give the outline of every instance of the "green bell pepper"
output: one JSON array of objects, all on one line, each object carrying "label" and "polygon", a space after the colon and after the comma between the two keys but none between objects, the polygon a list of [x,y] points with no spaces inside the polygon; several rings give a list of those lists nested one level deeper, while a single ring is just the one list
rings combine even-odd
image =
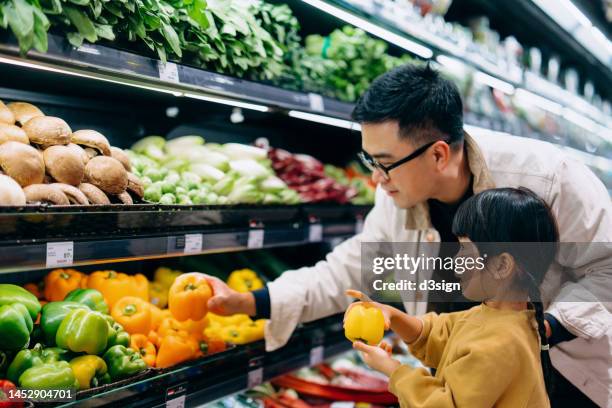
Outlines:
[{"label": "green bell pepper", "polygon": [[11,361],[11,356],[8,352],[0,350],[0,378],[6,378],[6,371],[12,360]]},{"label": "green bell pepper", "polygon": [[70,361],[70,365],[79,383],[79,390],[87,389],[110,383],[110,376],[107,372],[107,366],[104,360],[98,356],[87,355],[83,356],[77,357]]},{"label": "green bell pepper", "polygon": [[32,367],[23,372],[19,378],[19,386],[25,389],[78,389],[79,384],[69,363],[65,361],[59,361],[42,364]]},{"label": "green bell pepper", "polygon": [[43,333],[45,343],[50,346],[56,345],[56,334],[61,323],[70,311],[77,309],[84,309],[89,310],[88,306],[84,304],[72,301],[60,301],[58,302],[51,302],[46,304],[42,309],[40,323]]},{"label": "green bell pepper", "polygon": [[33,329],[33,321],[25,305],[18,303],[0,305],[0,334],[0,349],[7,350],[18,350],[28,345],[30,339],[30,335]]},{"label": "green bell pepper", "polygon": [[109,314],[109,308],[103,297],[102,293],[97,290],[93,289],[76,289],[72,291],[65,297],[64,301],[68,301],[77,302],[88,306],[91,310],[100,312],[104,314]]},{"label": "green bell pepper", "polygon": [[37,316],[41,309],[41,306],[36,296],[20,286],[9,284],[0,284],[0,306],[8,305],[17,303],[25,306],[29,313],[32,321],[36,320]]},{"label": "green bell pepper", "polygon": [[13,360],[7,370],[7,378],[14,383],[17,383],[21,374],[30,368],[44,364],[57,361],[66,360],[69,356],[69,351],[55,347],[42,349],[44,348],[40,343],[35,345],[32,349],[25,349],[16,354]]},{"label": "green bell pepper", "polygon": [[120,345],[115,345],[107,350],[103,357],[106,363],[112,380],[115,381],[135,375],[147,369],[147,366],[145,362],[142,358],[139,352],[133,350]]},{"label": "green bell pepper", "polygon": [[103,353],[107,346],[109,327],[104,315],[98,312],[82,309],[76,309],[69,312],[67,316],[63,319],[56,333],[56,344],[60,347],[76,352],[84,352],[95,355]]},{"label": "green bell pepper", "polygon": [[106,316],[106,318],[109,328],[107,346],[109,348],[115,345],[122,345],[128,348],[130,341],[130,335],[125,330],[122,325],[118,323],[109,315]]}]

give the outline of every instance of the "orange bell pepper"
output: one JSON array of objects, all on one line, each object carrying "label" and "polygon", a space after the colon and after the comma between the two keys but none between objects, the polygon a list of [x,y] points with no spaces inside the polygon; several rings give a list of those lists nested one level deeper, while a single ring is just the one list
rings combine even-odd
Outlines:
[{"label": "orange bell pepper", "polygon": [[171,334],[164,337],[161,341],[156,360],[156,368],[166,368],[198,357],[199,345],[196,340],[188,336],[183,336]]},{"label": "orange bell pepper", "polygon": [[44,299],[44,295],[41,287],[42,285],[40,284],[32,283],[28,283],[24,285],[24,288],[37,297],[37,299]]},{"label": "orange bell pepper", "polygon": [[116,322],[122,325],[129,334],[148,334],[152,326],[152,322],[151,305],[144,300],[133,296],[127,296],[118,300],[113,307],[111,311],[111,315]]},{"label": "orange bell pepper", "polygon": [[156,354],[157,354],[155,346],[148,338],[145,334],[135,334],[130,337],[130,348],[140,353],[140,354],[149,367],[154,367],[156,362]]},{"label": "orange bell pepper", "polygon": [[206,352],[203,354],[207,355],[212,354],[226,350],[227,346],[225,342],[221,337],[217,336],[205,336],[203,341],[206,345]]},{"label": "orange bell pepper", "polygon": [[205,317],[208,310],[207,303],[213,294],[212,289],[204,277],[201,273],[194,272],[183,274],[176,278],[169,292],[169,309],[174,317],[180,321],[184,321],[188,319],[198,321]]},{"label": "orange bell pepper", "polygon": [[132,296],[137,297],[148,302],[148,282],[145,276],[141,274],[137,274],[132,276],[122,273],[108,270],[106,271],[98,271],[91,274],[87,281],[87,287],[95,289],[102,293],[109,308],[112,308],[118,300],[126,296]]},{"label": "orange bell pepper", "polygon": [[81,281],[85,278],[85,275],[73,269],[55,269],[46,275],[44,279],[44,297],[49,301],[62,301],[68,293],[75,289],[80,288]]},{"label": "orange bell pepper", "polygon": [[149,332],[147,337],[150,342],[155,345],[156,348],[159,348],[161,342],[161,338],[157,332],[152,330],[152,331]]},{"label": "orange bell pepper", "polygon": [[158,335],[162,338],[171,335],[177,335],[181,332],[183,332],[185,336],[188,336],[189,334],[185,329],[183,325],[177,320],[171,317],[162,320],[162,322],[157,330]]},{"label": "orange bell pepper", "polygon": [[170,312],[166,309],[163,310],[153,304],[150,304],[151,315],[152,319],[151,330],[157,330],[161,324],[164,318],[168,317],[172,317],[171,316]]}]

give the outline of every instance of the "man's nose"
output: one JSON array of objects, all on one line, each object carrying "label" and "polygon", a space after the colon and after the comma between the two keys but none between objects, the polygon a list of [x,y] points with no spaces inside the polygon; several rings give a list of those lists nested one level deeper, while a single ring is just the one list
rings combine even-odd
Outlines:
[{"label": "man's nose", "polygon": [[383,175],[383,171],[377,168],[373,170],[371,175],[372,181],[376,184],[381,184],[387,181],[386,180],[384,173]]}]

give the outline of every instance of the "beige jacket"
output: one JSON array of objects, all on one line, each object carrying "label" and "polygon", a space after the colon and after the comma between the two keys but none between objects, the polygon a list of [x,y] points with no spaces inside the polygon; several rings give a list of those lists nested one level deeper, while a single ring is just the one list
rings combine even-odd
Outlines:
[{"label": "beige jacket", "polygon": [[[542,294],[549,305],[548,309],[577,339],[562,343],[550,349],[553,365],[570,381],[600,406],[612,408],[612,313],[612,257],[612,203],[605,187],[586,166],[567,156],[563,151],[551,144],[527,138],[490,136],[475,139],[466,134],[466,140],[469,165],[474,177],[474,193],[495,187],[526,187],[534,191],[550,205],[558,221],[561,242],[593,242],[608,243],[605,248],[571,257],[559,256],[552,268],[561,273],[547,273],[543,287],[554,289]],[[271,304],[271,318],[266,328],[266,349],[271,351],[284,345],[298,324],[342,312],[352,301],[344,293],[345,289],[361,287],[361,242],[439,242],[439,235],[431,224],[426,203],[404,211],[395,206],[392,199],[378,189],[375,205],[365,220],[363,232],[339,245],[322,261],[313,266],[286,272],[269,285]],[[427,299],[417,299],[417,292],[402,291],[406,312],[415,315],[425,314]],[[417,279],[428,279],[432,271],[422,270],[417,272]]]}]

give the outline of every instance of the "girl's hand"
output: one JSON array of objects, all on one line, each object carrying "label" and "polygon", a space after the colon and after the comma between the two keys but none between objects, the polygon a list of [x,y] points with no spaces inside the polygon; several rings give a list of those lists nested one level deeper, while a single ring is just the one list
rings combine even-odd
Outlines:
[{"label": "girl's hand", "polygon": [[391,357],[391,346],[384,341],[378,346],[369,346],[362,342],[353,342],[353,348],[362,352],[362,357],[365,363],[371,368],[384,374],[389,377],[401,364],[396,360]]},{"label": "girl's hand", "polygon": [[361,301],[359,302],[355,302],[349,305],[344,315],[343,322],[346,320],[346,317],[351,309],[356,306],[360,305],[367,308],[370,307],[375,307],[381,310],[383,314],[385,325],[385,330],[389,330],[391,325],[391,319],[394,308],[380,303],[364,299],[367,298],[362,292],[355,290],[350,289],[345,292],[349,296],[353,297]]}]

